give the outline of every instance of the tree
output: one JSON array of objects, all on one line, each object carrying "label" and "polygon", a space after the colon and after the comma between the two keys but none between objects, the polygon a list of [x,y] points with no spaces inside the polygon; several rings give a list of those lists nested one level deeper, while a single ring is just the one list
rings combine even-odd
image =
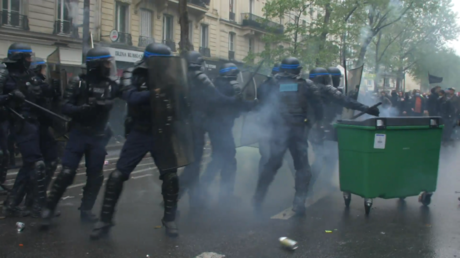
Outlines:
[{"label": "tree", "polygon": [[189,23],[187,7],[187,0],[179,0],[178,8],[179,16],[179,22],[181,30],[180,31],[180,38],[179,47],[181,55],[185,55],[190,49],[191,44],[189,38]]}]

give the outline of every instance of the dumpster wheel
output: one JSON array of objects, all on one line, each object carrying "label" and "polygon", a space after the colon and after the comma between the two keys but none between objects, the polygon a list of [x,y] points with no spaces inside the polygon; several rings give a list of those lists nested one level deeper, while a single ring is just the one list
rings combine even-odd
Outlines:
[{"label": "dumpster wheel", "polygon": [[367,216],[368,215],[369,215],[373,202],[373,200],[371,199],[366,198],[364,201],[365,212]]},{"label": "dumpster wheel", "polygon": [[351,202],[351,193],[345,192],[343,192],[343,196],[345,204],[346,207],[348,208]]},{"label": "dumpster wheel", "polygon": [[421,192],[423,193],[419,196],[419,203],[420,201],[423,205],[428,206],[431,202],[432,193],[425,192]]}]

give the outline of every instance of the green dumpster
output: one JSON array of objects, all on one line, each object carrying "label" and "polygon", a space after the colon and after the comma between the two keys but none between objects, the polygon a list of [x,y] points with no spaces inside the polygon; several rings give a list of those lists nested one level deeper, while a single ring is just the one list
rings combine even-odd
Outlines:
[{"label": "green dumpster", "polygon": [[432,193],[436,190],[443,124],[440,117],[406,117],[402,118],[373,118],[362,121],[346,120],[339,120],[335,126],[337,131],[339,154],[339,166],[340,188],[344,195],[345,205],[349,206],[351,199],[351,194],[359,195],[365,199],[365,205],[366,215],[370,212],[373,198],[402,198],[420,195],[419,200],[425,205],[430,205]]}]

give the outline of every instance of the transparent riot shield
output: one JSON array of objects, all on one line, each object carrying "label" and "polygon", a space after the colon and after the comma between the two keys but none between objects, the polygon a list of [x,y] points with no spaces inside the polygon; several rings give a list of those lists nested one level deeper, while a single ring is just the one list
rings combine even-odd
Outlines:
[{"label": "transparent riot shield", "polygon": [[[360,66],[360,67],[353,69],[347,71],[347,86],[345,94],[350,97],[350,93],[355,90],[356,85],[361,85],[361,81],[363,73],[363,67],[365,66]],[[342,117],[342,119],[352,119],[350,118],[354,116],[354,111],[350,109],[343,108]],[[362,103],[359,98],[357,99]]]},{"label": "transparent riot shield", "polygon": [[185,166],[193,162],[193,136],[191,122],[191,113],[189,93],[189,86],[187,82],[187,68],[186,61],[180,57],[166,56],[152,56],[147,61],[149,73],[148,86],[151,92],[151,116],[153,127],[152,132],[155,138],[155,144],[154,148],[158,157],[156,160],[159,170],[167,170],[174,169]]}]

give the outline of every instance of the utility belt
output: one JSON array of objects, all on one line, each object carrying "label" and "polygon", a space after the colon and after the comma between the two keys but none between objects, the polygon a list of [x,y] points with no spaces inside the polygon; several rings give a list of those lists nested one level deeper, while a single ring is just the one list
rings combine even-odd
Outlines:
[{"label": "utility belt", "polygon": [[95,130],[94,126],[89,126],[83,125],[79,123],[75,122],[70,122],[68,127],[68,131],[75,129],[85,134],[93,136],[105,136],[106,130],[106,128],[96,128]]},{"label": "utility belt", "polygon": [[129,133],[133,130],[135,130],[144,133],[150,133],[152,130],[152,125],[150,124],[142,124],[135,121],[133,117],[127,116],[129,117],[126,117],[124,125],[125,127],[125,139]]}]

